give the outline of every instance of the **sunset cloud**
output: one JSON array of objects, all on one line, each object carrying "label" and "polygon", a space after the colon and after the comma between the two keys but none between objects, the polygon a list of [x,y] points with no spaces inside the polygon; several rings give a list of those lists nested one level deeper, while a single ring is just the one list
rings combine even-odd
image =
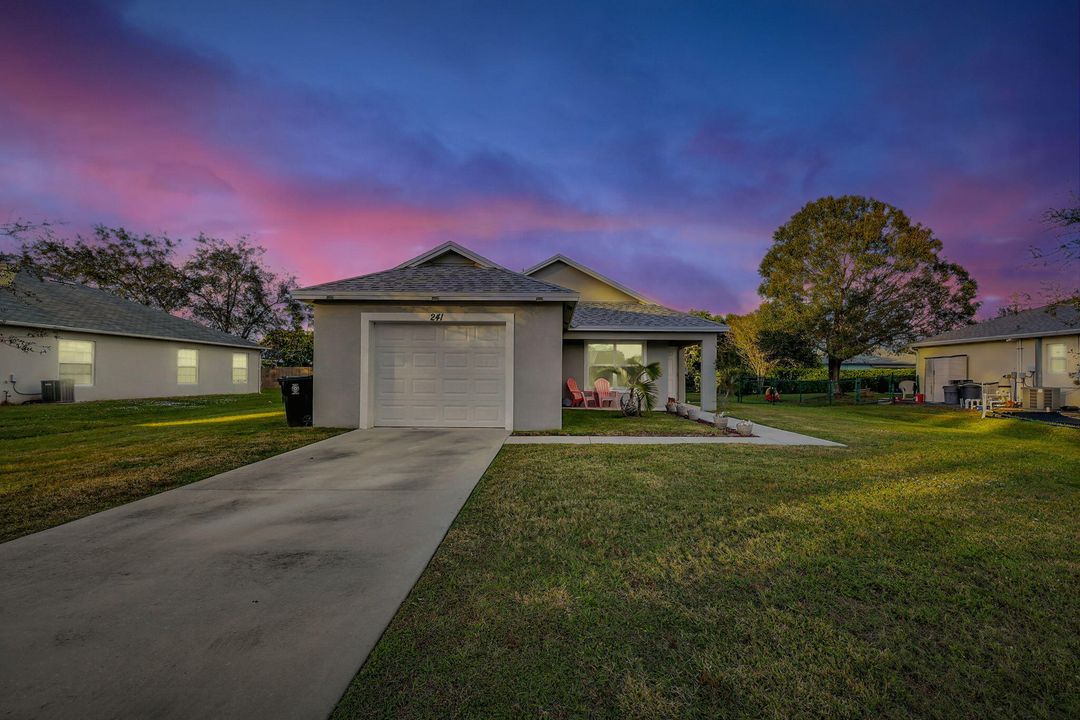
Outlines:
[{"label": "sunset cloud", "polygon": [[[445,240],[458,240],[510,267],[525,267],[556,251],[571,254],[665,303],[724,311],[753,307],[756,266],[776,227],[806,202],[824,194],[867,193],[900,206],[943,238],[947,254],[973,270],[987,297],[1006,297],[1040,275],[1026,263],[1026,248],[1047,241],[1041,213],[1077,189],[1077,72],[1076,49],[1074,6],[1050,5],[1043,14],[987,14],[985,32],[941,46],[960,18],[938,13],[924,44],[887,54],[888,44],[853,43],[842,59],[831,46],[811,57],[779,41],[813,29],[841,33],[826,17],[805,16],[769,26],[774,53],[760,52],[766,29],[754,14],[686,27],[674,19],[598,13],[611,22],[606,35],[559,27],[549,17],[447,18],[440,33],[409,26],[397,51],[384,40],[403,20],[390,9],[339,8],[344,15],[319,38],[298,19],[250,12],[240,25],[241,7],[191,6],[204,22],[183,26],[169,8],[146,3],[36,2],[10,7],[0,30],[0,216],[62,220],[74,230],[99,222],[176,236],[249,234],[268,248],[273,263],[310,283],[381,269]],[[735,23],[746,33],[718,47],[710,35]],[[804,78],[810,63],[821,77],[814,96]],[[273,46],[264,39],[282,37],[294,44]]]}]

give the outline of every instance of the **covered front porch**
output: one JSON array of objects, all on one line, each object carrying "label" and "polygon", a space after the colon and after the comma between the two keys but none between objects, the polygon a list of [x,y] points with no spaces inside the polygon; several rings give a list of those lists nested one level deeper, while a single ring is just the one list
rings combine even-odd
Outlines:
[{"label": "covered front porch", "polygon": [[[618,409],[618,393],[624,392],[625,379],[620,369],[634,363],[646,364],[659,363],[661,373],[656,382],[657,391],[655,409],[662,409],[669,396],[685,403],[686,351],[688,347],[697,346],[701,348],[701,378],[714,378],[716,367],[716,333],[658,333],[566,332],[563,342],[562,390],[564,405],[576,405],[599,409]],[[717,404],[716,383],[703,382],[700,404],[703,411],[715,411]],[[597,384],[599,380],[601,392],[605,380],[615,394],[607,403],[598,399]],[[593,398],[589,403],[576,402],[570,388],[575,383],[584,396]]]}]

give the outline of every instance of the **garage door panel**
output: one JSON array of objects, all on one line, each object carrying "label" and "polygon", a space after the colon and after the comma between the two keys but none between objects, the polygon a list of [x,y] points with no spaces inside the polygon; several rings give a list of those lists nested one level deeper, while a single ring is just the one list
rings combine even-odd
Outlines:
[{"label": "garage door panel", "polygon": [[497,381],[488,379],[478,379],[473,381],[473,392],[479,396],[485,396],[488,398],[501,397],[503,388]]},{"label": "garage door panel", "polygon": [[421,378],[419,379],[413,379],[411,383],[411,393],[415,396],[435,396],[439,394],[438,389],[439,384],[437,379],[433,378]]},{"label": "garage door panel", "polygon": [[382,324],[375,324],[373,336],[375,424],[399,426],[479,426],[500,427],[505,424],[505,378],[504,357],[505,327],[500,324],[442,324],[416,323]]}]

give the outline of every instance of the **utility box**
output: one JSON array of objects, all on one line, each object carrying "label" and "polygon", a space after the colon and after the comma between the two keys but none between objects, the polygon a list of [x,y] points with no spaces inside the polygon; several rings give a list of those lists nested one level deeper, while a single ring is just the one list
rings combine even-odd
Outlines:
[{"label": "utility box", "polygon": [[1035,410],[1050,410],[1055,411],[1060,409],[1062,404],[1062,389],[1057,387],[1049,388],[1030,388],[1025,388],[1025,393],[1023,405],[1024,409]]},{"label": "utility box", "polygon": [[42,402],[51,403],[55,402],[64,403],[70,403],[74,402],[74,381],[70,379],[60,379],[56,380],[47,380],[41,381],[41,394]]}]

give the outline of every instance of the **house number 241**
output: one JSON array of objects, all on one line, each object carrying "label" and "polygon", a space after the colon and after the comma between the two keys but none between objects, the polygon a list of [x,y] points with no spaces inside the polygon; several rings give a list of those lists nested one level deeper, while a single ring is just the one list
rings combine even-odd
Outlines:
[{"label": "house number 241", "polygon": [[431,322],[438,322],[442,321],[444,316],[443,313],[431,313],[429,318]]}]

